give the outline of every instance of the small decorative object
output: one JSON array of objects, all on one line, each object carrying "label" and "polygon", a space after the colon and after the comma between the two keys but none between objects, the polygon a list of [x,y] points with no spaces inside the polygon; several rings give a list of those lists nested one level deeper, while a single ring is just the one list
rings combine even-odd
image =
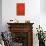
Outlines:
[{"label": "small decorative object", "polygon": [[16,12],[17,16],[24,16],[25,14],[25,3],[16,3]]},{"label": "small decorative object", "polygon": [[16,19],[12,20],[10,20],[10,23],[18,23],[20,22]]},{"label": "small decorative object", "polygon": [[16,18],[15,21],[16,23],[20,23],[19,22]]},{"label": "small decorative object", "polygon": [[38,34],[39,46],[45,46],[45,37],[42,27],[41,28],[39,24],[39,28],[35,28],[37,29],[37,32],[36,37]]},{"label": "small decorative object", "polygon": [[25,23],[30,23],[30,20],[26,20]]},{"label": "small decorative object", "polygon": [[13,20],[8,21],[11,23],[13,23]]},{"label": "small decorative object", "polygon": [[12,20],[11,20],[9,21],[14,21]]}]

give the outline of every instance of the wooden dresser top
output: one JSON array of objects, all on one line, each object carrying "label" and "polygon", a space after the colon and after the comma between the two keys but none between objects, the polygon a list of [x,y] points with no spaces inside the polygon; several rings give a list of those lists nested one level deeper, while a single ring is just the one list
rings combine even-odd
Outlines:
[{"label": "wooden dresser top", "polygon": [[33,25],[35,23],[6,23],[9,25],[23,25],[28,24]]}]

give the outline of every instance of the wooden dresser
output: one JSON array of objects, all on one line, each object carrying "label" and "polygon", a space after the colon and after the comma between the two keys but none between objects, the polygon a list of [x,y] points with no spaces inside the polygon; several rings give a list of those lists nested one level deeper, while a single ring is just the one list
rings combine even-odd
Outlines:
[{"label": "wooden dresser", "polygon": [[32,25],[34,24],[32,23],[6,23],[10,26],[8,27],[10,32],[12,33],[12,37],[13,41],[20,43],[24,43],[23,44],[22,46],[33,46],[33,30],[31,29],[33,29]]}]

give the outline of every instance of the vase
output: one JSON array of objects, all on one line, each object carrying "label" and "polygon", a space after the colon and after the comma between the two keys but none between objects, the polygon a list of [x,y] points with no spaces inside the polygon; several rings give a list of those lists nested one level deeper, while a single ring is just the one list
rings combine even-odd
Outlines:
[{"label": "vase", "polygon": [[41,40],[39,40],[39,46],[45,46],[45,41]]}]

